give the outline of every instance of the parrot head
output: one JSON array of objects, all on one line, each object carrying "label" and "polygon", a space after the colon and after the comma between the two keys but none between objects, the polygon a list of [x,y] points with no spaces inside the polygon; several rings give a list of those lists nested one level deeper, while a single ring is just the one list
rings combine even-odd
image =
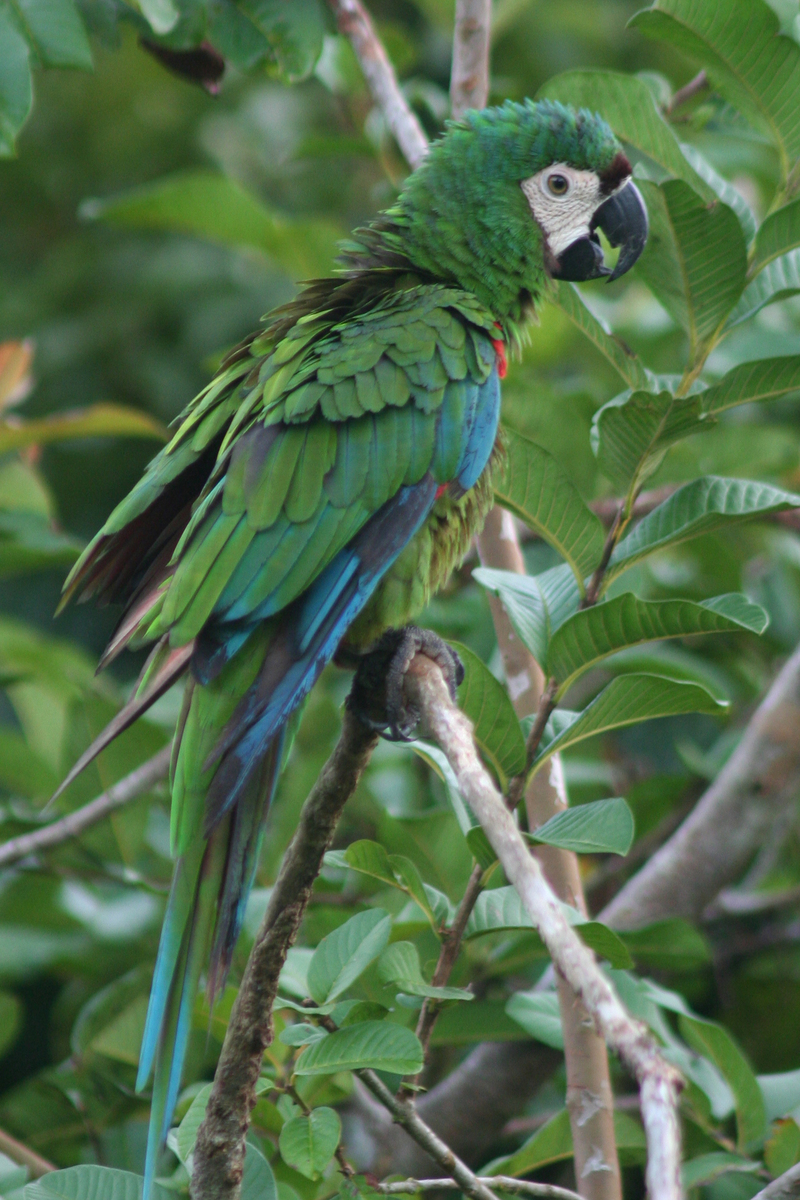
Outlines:
[{"label": "parrot head", "polygon": [[[409,179],[395,206],[381,218],[380,232],[418,268],[440,278],[452,279],[478,296],[500,321],[513,323],[526,316],[545,292],[549,278],[580,282],[604,276],[613,281],[629,270],[642,252],[648,232],[647,214],[641,195],[631,179],[632,168],[612,130],[599,115],[548,101],[528,101],[472,111],[450,126]],[[605,265],[599,230],[620,253],[614,270]]]}]

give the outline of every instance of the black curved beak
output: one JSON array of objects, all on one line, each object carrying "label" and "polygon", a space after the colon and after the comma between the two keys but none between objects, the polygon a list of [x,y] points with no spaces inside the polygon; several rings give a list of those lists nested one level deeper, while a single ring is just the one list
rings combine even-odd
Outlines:
[{"label": "black curved beak", "polygon": [[[642,196],[633,182],[629,181],[622,189],[602,204],[595,213],[590,228],[590,235],[573,242],[559,257],[559,278],[577,283],[604,276],[611,282],[626,273],[635,263],[641,254],[646,242],[648,233],[648,217]],[[621,248],[616,266],[612,271],[604,265],[602,248],[596,231],[600,228],[612,246]]]}]

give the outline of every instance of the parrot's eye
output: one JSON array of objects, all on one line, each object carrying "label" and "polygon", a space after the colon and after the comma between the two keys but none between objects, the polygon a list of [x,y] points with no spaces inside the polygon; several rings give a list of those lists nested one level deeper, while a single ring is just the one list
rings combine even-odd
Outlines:
[{"label": "parrot's eye", "polygon": [[550,193],[555,196],[562,196],[566,195],[570,187],[569,181],[565,175],[558,173],[554,173],[547,178],[547,187]]}]

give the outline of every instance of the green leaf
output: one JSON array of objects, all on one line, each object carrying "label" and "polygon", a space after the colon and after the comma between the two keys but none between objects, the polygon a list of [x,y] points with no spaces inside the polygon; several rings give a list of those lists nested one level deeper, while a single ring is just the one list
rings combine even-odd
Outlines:
[{"label": "green leaf", "polygon": [[689,358],[692,365],[703,356],[705,347],[722,325],[741,295],[746,283],[747,257],[743,232],[736,214],[719,200],[708,207],[683,180],[669,180],[659,186],[646,181],[640,181],[650,219],[650,230],[646,247],[637,265],[638,272],[667,310],[688,335],[690,342]]},{"label": "green leaf", "polygon": [[90,1040],[88,1048],[95,1052],[133,1066],[138,1065],[148,1003],[147,995],[139,995],[111,1020],[112,1021]]},{"label": "green leaf", "polygon": [[473,723],[475,740],[484,757],[494,769],[503,792],[509,779],[524,770],[526,758],[524,735],[507,691],[491,673],[486,665],[467,647],[455,642],[450,642],[464,663],[465,677],[458,690],[458,704]]},{"label": "green leaf", "polygon": [[482,1174],[490,1169],[494,1172],[517,1177],[528,1174],[544,1165],[572,1157],[573,1151],[569,1113],[564,1109],[553,1117],[530,1137],[513,1155],[495,1161],[482,1169]]},{"label": "green leaf", "polygon": [[[47,1174],[26,1186],[24,1192],[25,1200],[141,1200],[143,1192],[143,1178],[130,1172],[94,1165],[79,1165]],[[157,1184],[153,1184],[150,1193],[152,1200],[174,1200],[174,1192]]]},{"label": "green leaf", "polygon": [[758,1080],[765,1102],[767,1119],[771,1120],[789,1115],[794,1110],[800,1108],[800,1069],[773,1074],[758,1075]]},{"label": "green leaf", "polygon": [[800,251],[791,251],[768,264],[745,289],[742,295],[726,321],[725,332],[756,315],[764,306],[792,297],[800,291]]},{"label": "green leaf", "polygon": [[714,200],[715,192],[693,167],[682,152],[672,129],[663,119],[656,106],[652,92],[645,82],[635,76],[607,70],[589,69],[575,69],[548,79],[537,95],[579,107],[601,112],[619,138],[633,146],[659,164],[671,175],[682,179],[708,203]]},{"label": "green leaf", "polygon": [[[515,889],[509,886],[484,891],[479,895],[466,927],[465,940],[508,929],[534,929],[533,923]],[[630,955],[623,942],[615,933],[599,922],[588,921],[576,910],[567,905],[562,905],[565,914],[585,944],[616,967],[628,967],[633,965]],[[542,953],[547,953],[542,942]],[[537,953],[535,945],[530,952]]]},{"label": "green leaf", "polygon": [[682,971],[694,970],[708,965],[712,959],[708,943],[699,931],[687,921],[681,918],[668,918],[624,933],[623,937],[625,944],[640,968],[653,970]]},{"label": "green leaf", "polygon": [[619,542],[612,556],[606,578],[607,585],[636,562],[655,551],[745,520],[800,506],[800,497],[762,482],[706,476],[684,486],[639,522],[629,534]]},{"label": "green leaf", "polygon": [[584,578],[592,572],[600,560],[605,538],[603,527],[598,517],[589,509],[574,484],[553,457],[545,450],[519,433],[508,431],[508,459],[504,477],[494,484],[495,501],[513,512],[529,527],[553,547],[572,567],[581,591]]},{"label": "green leaf", "polygon": [[429,899],[426,887],[414,862],[406,856],[400,855],[390,855],[389,860],[392,868],[401,880],[405,890],[423,911],[435,930],[438,925],[437,918]]},{"label": "green leaf", "polygon": [[0,512],[0,578],[6,578],[24,573],[70,565],[76,560],[84,546],[84,542],[55,530],[49,520],[31,512]]},{"label": "green leaf", "polygon": [[244,1170],[240,1195],[240,1200],[279,1200],[279,1190],[278,1185],[269,1162],[256,1146],[249,1142],[245,1146]]},{"label": "green leaf", "polygon": [[666,391],[658,393],[636,391],[623,393],[602,406],[594,416],[591,433],[592,442],[601,470],[611,481],[632,492],[639,489],[660,465],[668,449],[677,442],[690,435],[711,429],[714,423],[704,411],[702,397],[696,394],[679,398]]},{"label": "green leaf", "polygon": [[750,207],[736,187],[716,171],[695,146],[690,143],[681,143],[680,147],[684,156],[700,177],[705,181],[720,200],[736,213],[748,246],[756,236],[757,227],[755,217]]},{"label": "green leaf", "polygon": [[323,1037],[328,1036],[325,1030],[320,1027],[301,1022],[287,1026],[280,1034],[278,1039],[282,1044],[295,1047],[306,1045]]},{"label": "green leaf", "polygon": [[265,37],[269,44],[273,61],[281,78],[288,82],[299,82],[310,75],[321,53],[325,31],[324,17],[318,0],[293,0],[289,6],[282,0],[239,0],[242,10],[253,24]]},{"label": "green leaf", "polygon": [[764,1156],[767,1167],[773,1176],[780,1176],[800,1161],[800,1129],[793,1117],[776,1123],[770,1136],[766,1143]]},{"label": "green leaf", "polygon": [[369,1068],[399,1075],[416,1074],[423,1068],[422,1047],[417,1037],[411,1030],[389,1021],[365,1021],[341,1030],[307,1047],[302,1053],[295,1067],[295,1073],[299,1075],[333,1074],[341,1070]]},{"label": "green leaf", "polygon": [[260,61],[271,56],[270,44],[264,36],[238,7],[230,0],[225,0],[209,5],[207,13],[208,24],[207,26],[208,38],[214,47],[233,65],[242,72],[250,71]]},{"label": "green leaf", "polygon": [[564,312],[617,371],[630,388],[647,388],[649,384],[649,373],[634,353],[602,320],[593,315],[572,283],[560,282],[556,286],[554,299]]},{"label": "green leaf", "polygon": [[540,665],[546,661],[549,638],[554,631],[579,608],[580,596],[573,572],[566,563],[533,577],[489,568],[478,568],[473,571],[473,579],[500,598],[515,631]]},{"label": "green leaf", "polygon": [[9,157],[15,154],[15,138],[29,115],[32,103],[32,89],[28,46],[18,29],[7,4],[0,2],[0,157]]},{"label": "green leaf", "polygon": [[758,231],[755,244],[755,252],[750,271],[752,276],[775,259],[800,246],[800,200],[796,200],[771,213],[765,219]]},{"label": "green leaf", "polygon": [[564,1050],[564,1041],[558,997],[554,992],[518,992],[511,996],[506,1005],[506,1012],[534,1039],[556,1049]]},{"label": "green leaf", "polygon": [[16,17],[18,27],[27,39],[31,48],[42,65],[52,67],[70,67],[90,70],[93,64],[89,43],[85,29],[74,0],[0,0],[0,4]]},{"label": "green leaf", "polygon": [[535,841],[579,853],[612,853],[623,856],[628,853],[634,837],[634,823],[633,816],[624,798],[612,798],[582,804],[554,815],[530,835]]},{"label": "green leaf", "polygon": [[79,438],[109,436],[139,437],[166,440],[168,435],[165,426],[145,412],[121,405],[100,403],[86,408],[69,411],[46,417],[13,423],[0,420],[0,455],[35,445],[46,444]]},{"label": "green leaf", "polygon": [[719,1151],[701,1155],[684,1163],[681,1172],[683,1186],[687,1189],[710,1183],[725,1173],[730,1171],[750,1173],[760,1171],[760,1164],[729,1152]]},{"label": "green leaf", "polygon": [[318,1179],[334,1155],[341,1136],[341,1124],[338,1114],[330,1107],[320,1107],[312,1110],[309,1116],[296,1117],[285,1124],[280,1132],[279,1149],[284,1162],[308,1178],[314,1180]]},{"label": "green leaf", "polygon": [[655,718],[695,712],[720,715],[728,705],[717,701],[704,689],[695,684],[675,681],[655,676],[631,674],[615,678],[579,715],[558,710],[559,722],[549,722],[543,746],[534,764],[533,772],[537,772],[551,755],[598,733]]},{"label": "green leaf", "polygon": [[[503,1174],[517,1177],[526,1175],[544,1165],[572,1157],[573,1151],[569,1113],[565,1108],[538,1130],[511,1156],[495,1160],[481,1169],[481,1174]],[[646,1144],[643,1130],[640,1124],[623,1113],[615,1112],[614,1117],[615,1141],[618,1149],[642,1150]]]},{"label": "green leaf", "polygon": [[439,1015],[431,1037],[431,1045],[468,1045],[493,1041],[525,1041],[526,1035],[520,1026],[507,1015],[504,1002],[474,1000],[471,1004],[450,1006],[443,1009]]},{"label": "green leaf", "polygon": [[371,909],[354,916],[336,929],[319,943],[308,966],[308,987],[312,998],[321,1004],[337,998],[355,981],[388,944],[391,932],[391,917],[383,909]]},{"label": "green leaf", "polygon": [[778,18],[765,0],[727,0],[723,6],[716,0],[658,0],[651,8],[635,15],[629,23],[649,37],[667,41],[704,66],[716,89],[752,122],[769,135],[779,151],[785,177],[800,154],[800,47],[793,39],[780,35]]},{"label": "green leaf", "polygon": [[718,1067],[732,1090],[735,1100],[737,1124],[737,1148],[743,1153],[760,1142],[766,1130],[766,1112],[763,1097],[756,1078],[744,1055],[728,1032],[720,1024],[681,1014],[679,1018],[680,1029],[684,1038],[697,1052],[706,1056]]},{"label": "green leaf", "polygon": [[426,983],[422,975],[418,952],[413,943],[406,941],[392,943],[383,953],[378,963],[378,975],[384,984],[396,984],[402,992],[411,995],[442,1000],[474,1000],[473,993],[465,989],[448,987],[436,987]]},{"label": "green leaf", "polygon": [[669,638],[744,630],[761,634],[768,624],[768,617],[764,610],[740,594],[730,594],[700,603],[684,600],[644,601],[630,593],[625,593],[575,614],[562,624],[550,641],[547,660],[547,673],[559,681],[561,695],[587,670],[609,655],[628,646]]},{"label": "green leaf", "polygon": [[19,999],[10,992],[2,991],[0,995],[0,1058],[4,1055],[13,1044],[20,1030],[22,1022],[22,1008]]},{"label": "green leaf", "polygon": [[705,412],[716,413],[741,404],[777,398],[800,388],[800,355],[789,355],[742,363],[732,369],[717,383],[701,394]]},{"label": "green leaf", "polygon": [[251,248],[270,256],[291,278],[307,278],[329,273],[340,231],[322,220],[289,220],[274,213],[232,179],[206,170],[179,173],[104,200],[95,199],[84,202],[80,214],[86,218],[103,220],[118,226],[176,231],[228,245]]},{"label": "green leaf", "polygon": [[352,843],[343,851],[330,851],[325,856],[326,865],[351,869],[395,887],[400,887],[389,862],[389,858],[383,846],[367,838]]}]

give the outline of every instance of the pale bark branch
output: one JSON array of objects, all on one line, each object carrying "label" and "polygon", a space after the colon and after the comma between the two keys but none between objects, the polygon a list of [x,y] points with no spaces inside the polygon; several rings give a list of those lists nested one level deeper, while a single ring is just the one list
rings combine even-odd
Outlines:
[{"label": "pale bark branch", "polygon": [[607,1045],[614,1050],[639,1083],[642,1113],[648,1148],[646,1178],[650,1200],[680,1200],[680,1133],[677,1105],[682,1082],[679,1073],[663,1057],[647,1029],[628,1015],[590,951],[584,946],[568,922],[536,859],[532,856],[502,798],[476,753],[470,722],[452,702],[440,669],[418,654],[406,675],[406,692],[422,718],[423,725],[444,751],[456,776],[461,793],[479,821],[506,874],[547,947],[556,968],[583,1003]]},{"label": "pale bark branch", "polygon": [[400,88],[392,65],[382,43],[376,34],[369,15],[359,0],[329,0],[340,31],[351,43],[374,101],[381,111],[404,156],[413,169],[418,166],[427,153],[428,142],[421,125]]},{"label": "pale bark branch", "polygon": [[264,1052],[273,1039],[272,1010],[282,966],[299,927],[326,851],[330,846],[341,811],[356,786],[378,738],[346,708],[339,740],[303,806],[296,832],[284,856],[263,922],[256,938],[231,1015],[204,1120],[195,1146],[191,1193],[194,1200],[236,1200],[240,1192],[246,1139]]},{"label": "pale bark branch", "polygon": [[[557,983],[564,1036],[567,1077],[567,1106],[570,1113],[576,1177],[581,1195],[588,1200],[621,1200],[622,1187],[613,1120],[613,1099],[606,1046],[587,1016],[586,1009],[560,974]],[[539,665],[515,632],[499,598],[489,597],[507,682],[517,716],[523,717],[538,709],[546,683]],[[486,566],[525,574],[525,566],[513,518],[506,510],[494,507],[477,542],[481,561]],[[538,846],[535,851],[547,879],[559,899],[587,913],[577,855],[549,846]],[[549,778],[541,771],[526,785],[525,800],[529,828],[533,830],[568,806],[560,760],[556,754]]]},{"label": "pale bark branch", "polygon": [[23,1143],[19,1141],[4,1130],[0,1130],[0,1151],[13,1161],[28,1168],[31,1179],[39,1178],[58,1169],[55,1165],[42,1157]]},{"label": "pale bark branch", "polygon": [[[580,1200],[578,1194],[568,1189],[555,1185],[518,1179],[507,1176],[494,1176],[490,1177],[478,1177],[478,1182],[508,1193],[547,1198],[551,1200]],[[457,1190],[459,1186],[454,1180],[443,1178],[433,1179],[407,1179],[402,1181],[372,1185],[372,1190],[385,1195],[413,1195],[418,1192],[448,1190]]]},{"label": "pale bark branch", "polygon": [[169,769],[171,746],[167,745],[155,755],[89,803],[58,820],[38,829],[8,840],[0,846],[0,866],[6,866],[28,856],[53,847],[79,835],[108,815],[145,793],[166,777]]},{"label": "pale bark branch", "polygon": [[637,928],[670,915],[698,919],[720,890],[737,878],[771,824],[786,807],[795,802],[800,792],[800,647],[790,656],[752,717],[736,750],[685,821],[633,878],[629,880],[600,915],[602,920],[620,930]]},{"label": "pale bark branch", "polygon": [[456,0],[455,22],[450,86],[451,116],[459,120],[467,109],[482,109],[488,103],[491,14],[491,0]]},{"label": "pale bark branch", "polygon": [[798,1200],[800,1196],[800,1165],[799,1163],[771,1182],[754,1196],[752,1200]]}]

